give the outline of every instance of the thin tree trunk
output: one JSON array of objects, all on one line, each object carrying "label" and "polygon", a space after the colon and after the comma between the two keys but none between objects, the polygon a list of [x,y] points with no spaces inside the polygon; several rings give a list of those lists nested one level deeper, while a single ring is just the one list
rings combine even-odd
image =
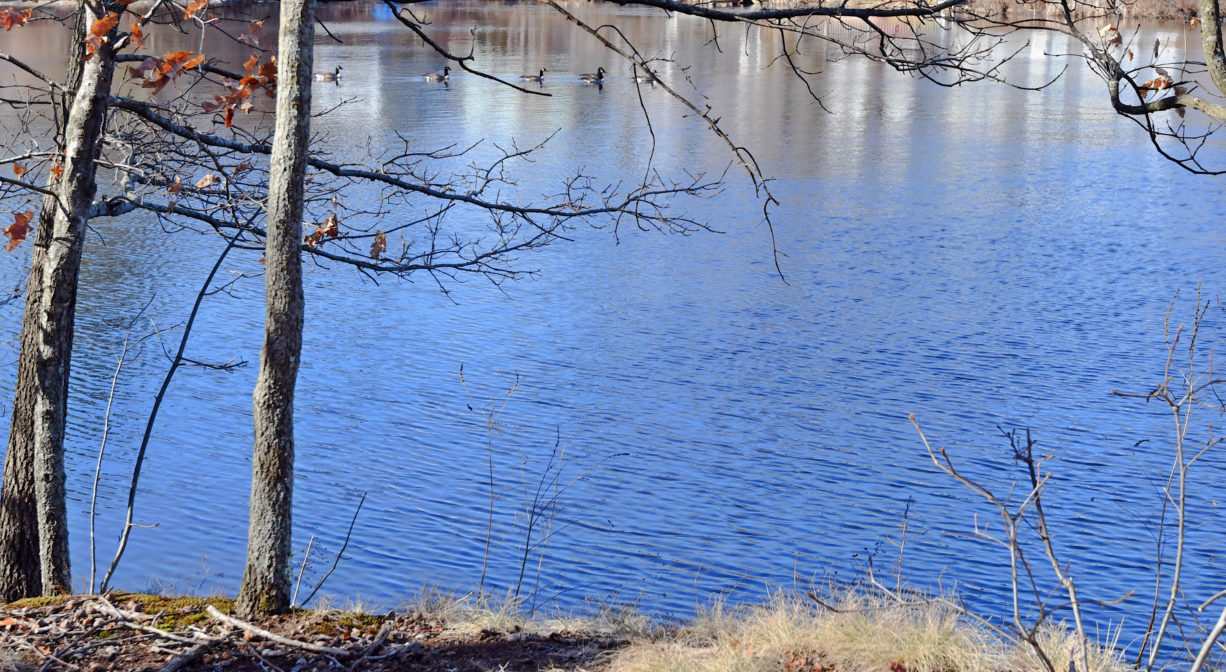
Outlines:
[{"label": "thin tree trunk", "polygon": [[63,172],[60,181],[49,184],[58,195],[45,197],[35,235],[22,329],[16,392],[6,458],[0,510],[0,601],[35,595],[70,591],[70,577],[63,446],[79,267],[89,208],[96,191],[94,162],[99,151],[114,63],[108,44],[84,64],[79,55],[87,27],[96,17],[80,2],[74,28],[66,82],[69,91],[77,91],[62,111]]},{"label": "thin tree trunk", "polygon": [[290,607],[293,467],[293,407],[295,382],[300,361],[304,310],[300,252],[302,237],[303,188],[308,147],[313,55],[314,0],[285,0],[281,6],[275,131],[270,170],[267,237],[265,255],[266,293],[265,335],[259,375],[253,396],[255,431],[247,561],[237,603],[237,612],[243,617],[287,611]]}]

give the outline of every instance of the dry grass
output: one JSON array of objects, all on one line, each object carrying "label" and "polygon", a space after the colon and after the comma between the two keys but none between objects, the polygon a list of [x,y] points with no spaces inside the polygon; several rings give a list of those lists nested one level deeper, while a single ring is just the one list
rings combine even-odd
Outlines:
[{"label": "dry grass", "polygon": [[398,609],[407,614],[419,614],[429,620],[442,623],[446,631],[458,635],[473,635],[484,631],[511,632],[546,635],[561,632],[584,633],[595,635],[625,637],[645,637],[654,626],[651,620],[629,608],[603,607],[592,615],[580,617],[554,614],[547,617],[531,614],[524,600],[509,595],[501,598],[471,594],[457,595],[427,587],[411,602]]},{"label": "dry grass", "polygon": [[[818,601],[807,596],[779,593],[765,603],[732,608],[718,603],[702,612],[685,628],[663,628],[630,608],[605,608],[588,617],[530,617],[523,604],[509,597],[503,599],[446,593],[428,587],[399,611],[437,624],[439,636],[460,641],[487,641],[489,633],[518,633],[548,637],[563,633],[582,633],[602,638],[612,650],[591,652],[604,672],[1040,672],[1044,667],[1029,647],[1006,641],[976,619],[963,613],[950,600],[914,598],[906,603],[884,593],[845,587],[825,591]],[[1077,651],[1075,634],[1057,624],[1042,631],[1039,643],[1057,670],[1069,670],[1069,657]],[[1088,672],[1124,672],[1132,669],[1114,648],[1114,638],[1090,648]]]},{"label": "dry grass", "polygon": [[[1035,671],[1043,669],[1032,652],[1001,640],[942,600],[921,600],[904,606],[892,598],[855,589],[844,589],[823,600],[829,609],[804,596],[778,595],[766,604],[729,609],[718,605],[699,617],[692,626],[661,637],[638,639],[612,657],[609,672],[785,672],[916,670],[939,672]],[[1045,649],[1057,669],[1066,669],[1069,652],[1073,651],[1074,636],[1068,631],[1055,628],[1044,632]],[[1110,648],[1092,647],[1089,672],[1122,672],[1129,668]]]}]

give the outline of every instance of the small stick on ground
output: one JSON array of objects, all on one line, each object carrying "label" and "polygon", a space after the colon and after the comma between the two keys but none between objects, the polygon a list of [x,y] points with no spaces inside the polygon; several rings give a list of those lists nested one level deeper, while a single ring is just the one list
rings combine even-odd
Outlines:
[{"label": "small stick on ground", "polygon": [[160,668],[158,672],[175,672],[195,663],[210,649],[226,639],[225,636],[202,642],[182,653],[176,655],[164,665]]},{"label": "small stick on ground", "polygon": [[314,653],[329,655],[338,658],[347,658],[352,657],[357,653],[349,650],[324,646],[296,640],[281,636],[246,622],[225,614],[210,604],[205,607],[207,613],[216,620],[231,626],[251,633],[269,641],[286,646]]},{"label": "small stick on ground", "polygon": [[99,596],[98,599],[102,605],[102,610],[118,620],[119,624],[127,628],[151,634],[184,644],[197,644],[199,640],[183,636],[156,628],[136,623],[132,614],[125,613],[113,605],[103,596]]}]

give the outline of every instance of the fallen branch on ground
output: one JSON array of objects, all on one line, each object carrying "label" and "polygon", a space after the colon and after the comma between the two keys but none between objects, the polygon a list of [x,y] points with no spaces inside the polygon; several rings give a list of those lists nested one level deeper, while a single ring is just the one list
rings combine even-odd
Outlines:
[{"label": "fallen branch on ground", "polygon": [[205,605],[206,612],[216,620],[278,644],[314,653],[329,655],[338,658],[351,658],[359,652],[304,642],[281,636],[247,622],[225,614],[212,605]]}]

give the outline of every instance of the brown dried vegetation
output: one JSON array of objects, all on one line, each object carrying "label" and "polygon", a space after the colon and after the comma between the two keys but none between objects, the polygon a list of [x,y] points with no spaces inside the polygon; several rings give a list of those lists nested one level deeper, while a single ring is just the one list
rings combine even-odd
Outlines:
[{"label": "brown dried vegetation", "polygon": [[234,606],[230,598],[174,598],[114,592],[106,596],[75,596],[21,600],[0,609],[0,670],[188,670],[220,670],[242,672],[261,670],[466,671],[600,670],[609,650],[625,642],[608,636],[563,631],[546,634],[485,630],[457,635],[439,618],[421,613],[376,615],[324,610],[297,610],[290,614],[262,619],[248,628],[235,627],[208,613],[210,605],[223,613]]}]

